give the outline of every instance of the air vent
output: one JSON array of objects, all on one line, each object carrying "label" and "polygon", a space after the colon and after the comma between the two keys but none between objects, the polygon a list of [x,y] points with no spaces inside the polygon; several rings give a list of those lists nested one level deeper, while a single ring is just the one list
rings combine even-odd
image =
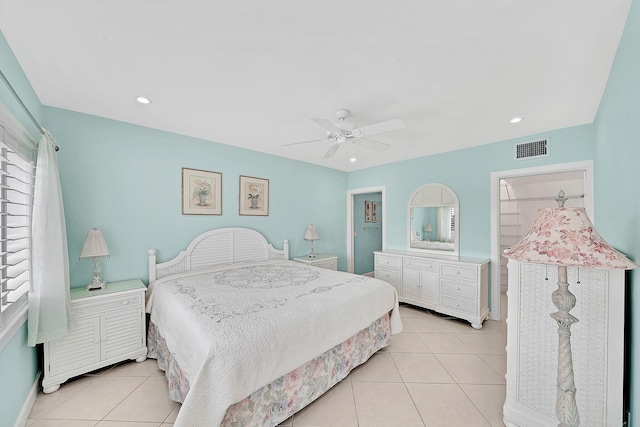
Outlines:
[{"label": "air vent", "polygon": [[531,158],[549,156],[548,139],[543,139],[535,141],[517,144],[515,147],[515,159],[518,160]]}]

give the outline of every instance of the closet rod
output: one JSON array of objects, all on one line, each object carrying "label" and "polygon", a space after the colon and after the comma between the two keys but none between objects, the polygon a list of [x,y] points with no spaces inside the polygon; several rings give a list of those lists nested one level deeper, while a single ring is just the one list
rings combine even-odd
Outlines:
[{"label": "closet rod", "polygon": [[[35,118],[19,96],[2,71],[0,69],[0,76],[8,89],[17,101],[21,107],[25,112],[41,134],[44,135],[45,131]],[[58,151],[59,147],[56,145],[54,150]]]},{"label": "closet rod", "polygon": [[[555,200],[559,197],[555,196],[557,197],[539,197],[523,198],[505,199],[500,200],[502,201],[536,201],[551,200]],[[565,196],[565,199],[581,199],[585,197],[584,194],[580,194],[582,195],[569,196]]]}]

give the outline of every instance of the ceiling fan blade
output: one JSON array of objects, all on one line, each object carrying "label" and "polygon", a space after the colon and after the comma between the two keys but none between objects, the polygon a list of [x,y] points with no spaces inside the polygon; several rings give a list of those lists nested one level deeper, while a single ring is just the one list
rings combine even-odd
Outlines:
[{"label": "ceiling fan blade", "polygon": [[312,120],[327,130],[333,133],[338,132],[340,132],[340,129],[339,129],[332,123],[329,120],[320,118],[311,118],[311,120]]},{"label": "ceiling fan blade", "polygon": [[360,132],[365,136],[377,134],[397,130],[404,129],[405,125],[403,121],[399,119],[395,119],[388,121],[382,122],[375,124],[369,125],[359,128]]},{"label": "ceiling fan blade", "polygon": [[363,139],[357,144],[364,147],[370,149],[377,151],[382,151],[387,150],[390,146],[391,145],[385,143],[369,139]]},{"label": "ceiling fan blade", "polygon": [[340,144],[339,143],[335,143],[333,144],[332,144],[328,151],[327,151],[323,157],[325,159],[329,158],[333,156],[340,146]]},{"label": "ceiling fan blade", "polygon": [[317,139],[315,140],[311,140],[298,142],[285,144],[281,145],[282,146],[290,146],[294,145],[310,143],[317,142],[323,142],[327,140],[325,139]]}]

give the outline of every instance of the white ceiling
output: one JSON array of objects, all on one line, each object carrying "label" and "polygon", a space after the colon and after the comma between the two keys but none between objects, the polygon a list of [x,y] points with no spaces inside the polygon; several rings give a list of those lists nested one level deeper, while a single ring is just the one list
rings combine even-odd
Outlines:
[{"label": "white ceiling", "polygon": [[[387,0],[214,0],[124,0],[102,1],[70,0],[0,0],[0,28],[43,104],[201,138],[347,171],[593,122],[632,0]],[[331,143],[327,141],[284,147],[287,143],[324,138],[326,132],[309,118],[332,118],[336,108],[349,108],[358,127],[397,118],[404,120],[406,129],[372,137],[393,146],[383,153],[352,145],[342,147],[331,160],[322,158]],[[141,94],[153,100],[147,107],[134,101]],[[516,115],[525,119],[515,126],[508,121]]]}]

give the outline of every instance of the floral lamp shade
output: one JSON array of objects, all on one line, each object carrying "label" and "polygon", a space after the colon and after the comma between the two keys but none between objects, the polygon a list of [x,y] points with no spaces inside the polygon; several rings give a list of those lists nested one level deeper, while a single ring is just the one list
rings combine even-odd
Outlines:
[{"label": "floral lamp shade", "polygon": [[558,207],[560,208],[546,208],[541,210],[531,229],[519,243],[504,251],[504,256],[508,258],[526,262],[553,265],[573,266],[591,268],[600,268],[633,269],[639,267],[612,247],[600,236],[587,216],[584,208]]}]

